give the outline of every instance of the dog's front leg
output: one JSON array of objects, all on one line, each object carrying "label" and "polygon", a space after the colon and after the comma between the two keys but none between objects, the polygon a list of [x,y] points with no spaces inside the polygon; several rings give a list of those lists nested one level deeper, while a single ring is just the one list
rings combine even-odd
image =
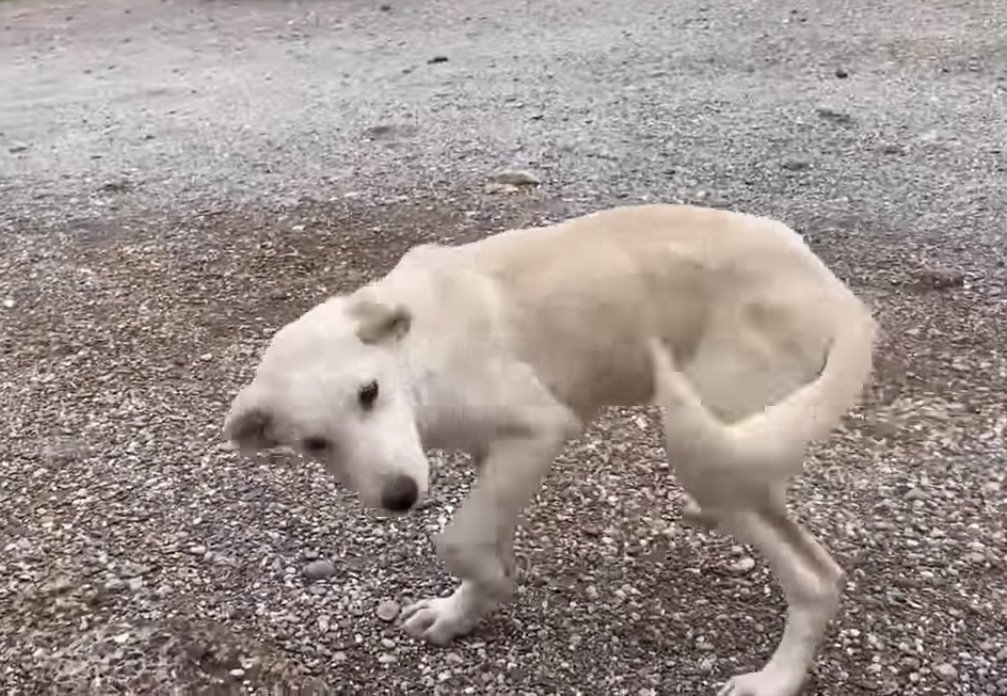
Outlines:
[{"label": "dog's front leg", "polygon": [[562,448],[566,435],[558,430],[500,439],[491,444],[476,481],[466,500],[437,543],[439,554],[452,574],[461,579],[459,587],[450,596],[424,600],[407,607],[403,614],[405,631],[435,644],[445,644],[455,637],[469,632],[483,616],[511,598],[514,588],[513,538],[520,515],[539,487],[554,458]]}]

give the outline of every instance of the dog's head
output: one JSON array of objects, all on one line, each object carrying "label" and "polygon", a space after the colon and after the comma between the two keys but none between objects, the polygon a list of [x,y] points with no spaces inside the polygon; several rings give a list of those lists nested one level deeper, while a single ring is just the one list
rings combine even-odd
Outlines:
[{"label": "dog's head", "polygon": [[404,513],[423,499],[428,487],[429,466],[417,428],[410,388],[399,358],[401,343],[409,334],[412,317],[407,308],[352,296],[331,298],[278,331],[263,354],[254,379],[235,396],[224,424],[225,436],[246,454],[285,445],[323,463],[330,473],[360,496],[366,506]]}]

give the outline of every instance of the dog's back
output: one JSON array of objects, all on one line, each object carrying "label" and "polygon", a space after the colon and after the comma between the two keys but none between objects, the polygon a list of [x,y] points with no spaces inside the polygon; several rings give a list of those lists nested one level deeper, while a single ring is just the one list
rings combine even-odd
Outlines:
[{"label": "dog's back", "polygon": [[847,311],[866,311],[857,299],[806,246],[800,236],[781,223],[747,214],[677,205],[646,205],[615,208],[551,225],[501,233],[460,248],[497,287],[515,353],[532,365],[559,398],[585,415],[604,405],[626,405],[645,402],[653,391],[646,339],[656,335],[674,350],[710,409],[730,421],[770,404],[813,377],[835,332],[835,317]]}]

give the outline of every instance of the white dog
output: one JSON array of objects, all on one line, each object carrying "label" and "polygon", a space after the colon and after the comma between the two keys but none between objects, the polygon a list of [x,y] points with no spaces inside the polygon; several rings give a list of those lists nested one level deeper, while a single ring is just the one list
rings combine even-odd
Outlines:
[{"label": "white dog", "polygon": [[870,373],[876,325],[868,310],[787,225],[761,217],[685,206],[651,205],[617,208],[539,228],[513,230],[460,246],[425,245],[411,249],[387,275],[349,295],[330,298],[277,332],[261,359],[254,380],[237,394],[225,423],[225,433],[245,452],[289,444],[321,462],[369,505],[401,513],[415,507],[427,493],[429,464],[424,450],[453,448],[469,452],[478,464],[477,482],[438,542],[438,552],[460,584],[451,596],[422,600],[403,611],[405,631],[440,645],[468,631],[513,593],[513,536],[519,517],[567,441],[578,436],[604,406],[662,404],[668,451],[703,518],[761,549],[784,588],[789,610],[782,641],[763,670],[731,679],[720,692],[732,696],[791,696],[799,691],[838,601],[841,570],[807,532],[785,514],[786,478],[799,472],[808,440],[826,433],[855,402]]}]

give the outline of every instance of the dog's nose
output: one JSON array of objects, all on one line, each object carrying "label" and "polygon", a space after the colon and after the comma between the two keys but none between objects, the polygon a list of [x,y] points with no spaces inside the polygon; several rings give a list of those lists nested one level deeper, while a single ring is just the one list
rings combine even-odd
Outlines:
[{"label": "dog's nose", "polygon": [[385,484],[381,494],[381,503],[384,508],[393,512],[404,512],[409,510],[417,501],[419,490],[417,483],[413,478],[405,475],[396,475],[388,480]]}]

